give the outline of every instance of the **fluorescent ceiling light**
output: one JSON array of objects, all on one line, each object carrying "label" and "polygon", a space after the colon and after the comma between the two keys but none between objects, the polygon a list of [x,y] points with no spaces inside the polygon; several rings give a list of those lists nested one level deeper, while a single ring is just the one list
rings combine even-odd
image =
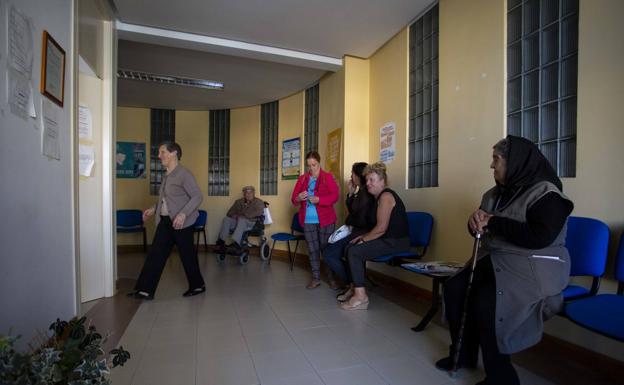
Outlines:
[{"label": "fluorescent ceiling light", "polygon": [[183,77],[168,75],[163,75],[131,70],[119,69],[117,73],[118,78],[136,80],[151,82],[184,86],[216,90],[224,90],[224,84],[220,82],[208,80]]}]

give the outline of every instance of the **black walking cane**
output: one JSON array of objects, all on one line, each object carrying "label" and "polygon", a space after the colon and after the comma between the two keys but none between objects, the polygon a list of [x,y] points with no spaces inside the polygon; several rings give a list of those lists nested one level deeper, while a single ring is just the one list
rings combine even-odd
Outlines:
[{"label": "black walking cane", "polygon": [[477,262],[477,255],[480,243],[481,233],[477,232],[475,236],[472,259],[468,284],[464,301],[461,321],[457,341],[453,355],[453,365],[449,375],[454,378],[457,373],[461,348],[463,340],[463,336],[464,332],[468,309],[468,303],[475,269]]}]

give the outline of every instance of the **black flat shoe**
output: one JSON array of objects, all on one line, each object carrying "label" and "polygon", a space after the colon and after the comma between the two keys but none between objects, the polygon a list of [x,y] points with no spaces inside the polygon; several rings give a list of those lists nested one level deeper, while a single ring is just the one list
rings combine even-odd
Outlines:
[{"label": "black flat shoe", "polygon": [[144,291],[137,291],[139,290],[127,293],[127,296],[131,298],[143,300],[153,300],[154,296]]},{"label": "black flat shoe", "polygon": [[[449,356],[438,360],[435,364],[436,368],[443,371],[451,371],[453,367],[453,358]],[[477,367],[477,362],[466,362],[460,359],[458,366],[458,368],[464,368],[473,369]]]},{"label": "black flat shoe", "polygon": [[194,289],[190,289],[183,293],[183,296],[186,297],[194,296],[205,292],[206,290],[205,286],[202,286],[202,287]]}]

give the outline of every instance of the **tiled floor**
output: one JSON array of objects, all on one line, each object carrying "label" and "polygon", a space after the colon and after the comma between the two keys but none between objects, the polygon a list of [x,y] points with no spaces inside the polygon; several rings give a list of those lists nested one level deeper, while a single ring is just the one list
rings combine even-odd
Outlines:
[{"label": "tiled floor", "polygon": [[[187,289],[183,271],[178,257],[171,258],[163,275],[154,301],[142,303],[119,343],[132,354],[132,359],[123,367],[113,369],[112,378],[114,385],[257,385],[356,385],[405,384],[414,385],[473,384],[485,377],[481,370],[461,370],[455,379],[435,369],[432,363],[447,351],[449,340],[448,331],[432,323],[424,332],[415,333],[409,329],[419,321],[420,317],[372,293],[369,311],[346,312],[337,307],[333,292],[325,285],[312,291],[304,288],[309,273],[296,267],[292,273],[285,262],[275,261],[269,266],[253,256],[247,266],[240,266],[233,257],[220,265],[214,255],[207,253],[200,256],[200,263],[207,286],[206,294],[184,299],[180,294]],[[538,385],[550,383],[525,370],[517,368],[523,384]]]}]

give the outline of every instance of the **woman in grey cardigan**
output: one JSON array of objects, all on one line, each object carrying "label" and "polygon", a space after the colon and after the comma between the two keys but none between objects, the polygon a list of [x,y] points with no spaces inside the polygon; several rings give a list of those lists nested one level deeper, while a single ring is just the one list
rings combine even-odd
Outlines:
[{"label": "woman in grey cardigan", "polygon": [[155,291],[166,262],[174,245],[177,246],[190,288],[182,296],[191,296],[205,292],[205,284],[199,268],[197,255],[193,243],[193,226],[198,216],[198,208],[203,199],[202,194],[191,172],[179,163],[182,153],[180,146],[173,142],[164,142],[159,147],[159,158],[166,172],[161,183],[158,202],[152,207],[143,212],[143,221],[157,213],[155,220],[157,227],[152,244],[133,292],[129,296],[140,299],[153,299]]},{"label": "woman in grey cardigan", "polygon": [[[543,322],[561,310],[563,301],[561,293],[567,284],[570,270],[570,260],[565,244],[567,219],[574,205],[562,192],[562,185],[553,168],[533,143],[520,137],[510,136],[494,145],[492,165],[496,186],[485,193],[479,209],[470,216],[468,226],[471,233],[484,233],[468,304],[466,324],[459,362],[460,367],[476,367],[478,350],[480,346],[487,379],[477,384],[519,384],[519,380],[509,356],[535,344],[542,338]],[[452,340],[451,355],[436,362],[438,369],[450,370],[452,366],[452,355],[458,335],[469,273],[468,269],[464,269],[446,282],[444,297]]]}]

